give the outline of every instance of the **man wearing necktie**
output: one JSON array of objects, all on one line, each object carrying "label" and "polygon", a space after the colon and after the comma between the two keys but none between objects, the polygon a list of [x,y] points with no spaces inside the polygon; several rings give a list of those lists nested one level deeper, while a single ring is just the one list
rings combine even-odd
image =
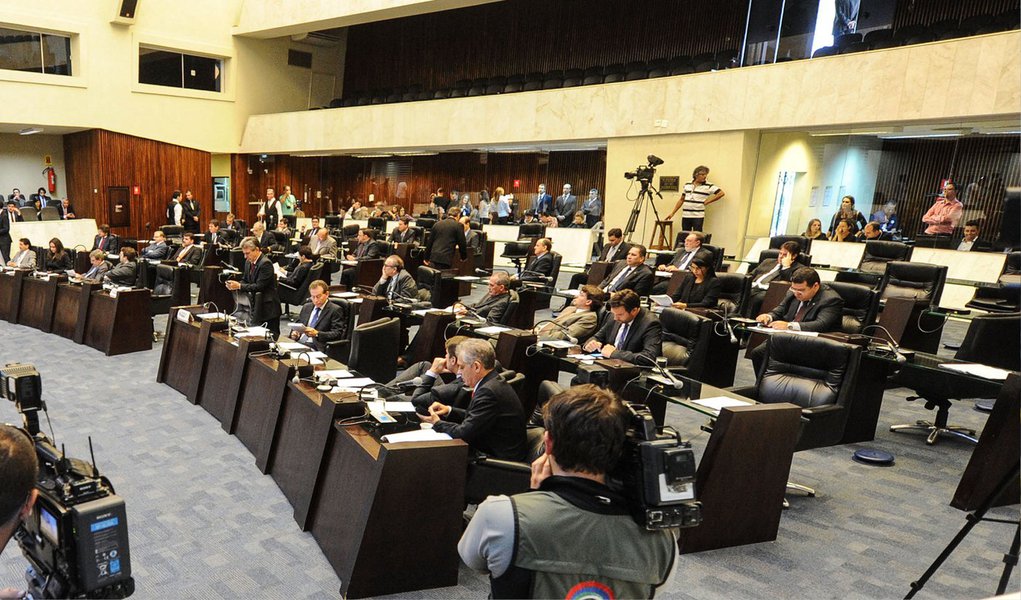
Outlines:
[{"label": "man wearing necktie", "polygon": [[750,272],[752,281],[748,298],[748,314],[757,315],[767,291],[772,281],[789,281],[792,274],[800,265],[796,262],[801,250],[799,242],[789,241],[782,244],[775,260],[764,260]]},{"label": "man wearing necktie", "polygon": [[243,267],[243,281],[230,280],[225,283],[228,290],[248,293],[252,314],[252,322],[256,324],[266,323],[266,327],[276,337],[280,335],[279,325],[281,310],[277,289],[277,279],[271,262],[262,252],[255,237],[245,237],[240,245],[246,261]]},{"label": "man wearing necktie", "polygon": [[[660,268],[667,272],[686,271],[694,258],[701,258],[711,265],[714,261],[714,257],[710,251],[702,247],[705,235],[701,232],[691,231],[685,238],[683,247],[677,250],[670,262]],[[669,286],[669,279],[656,284],[652,289],[652,294],[665,294]]]},{"label": "man wearing necktie", "polygon": [[577,209],[577,201],[576,196],[571,193],[572,187],[570,184],[564,184],[563,188],[563,192],[561,196],[557,198],[555,211],[558,223],[562,226],[568,226],[573,220],[573,216]]},{"label": "man wearing necktie", "polygon": [[662,354],[662,328],[658,319],[655,315],[640,306],[640,297],[630,289],[612,293],[609,304],[613,319],[607,321],[595,335],[582,346],[586,352],[599,352],[603,357],[617,359],[641,365],[655,364],[655,359]]},{"label": "man wearing necktie", "polygon": [[633,290],[638,295],[647,295],[652,287],[654,275],[651,269],[644,263],[647,252],[646,248],[639,244],[634,244],[628,251],[625,261],[619,263],[598,286],[605,292],[610,293],[625,289]]},{"label": "man wearing necktie", "polygon": [[[810,267],[800,267],[792,273],[790,291],[781,303],[770,312],[758,315],[755,320],[771,329],[782,330],[820,332],[834,332],[840,329],[842,319],[843,301],[840,295],[827,286],[822,285],[818,273]],[[752,350],[749,354],[757,371],[765,355],[766,344],[761,344]]]},{"label": "man wearing necktie", "polygon": [[389,301],[413,301],[417,298],[418,288],[411,274],[404,270],[404,262],[398,255],[391,255],[385,259],[382,269],[381,277],[372,290],[374,295],[386,297]]},{"label": "man wearing necktie", "polygon": [[346,334],[346,323],[339,309],[333,304],[329,302],[329,286],[324,280],[315,280],[309,285],[310,301],[303,306],[295,323],[304,324],[304,329],[294,329],[290,334],[291,338],[310,346],[319,351],[324,351],[327,342],[340,339]]}]

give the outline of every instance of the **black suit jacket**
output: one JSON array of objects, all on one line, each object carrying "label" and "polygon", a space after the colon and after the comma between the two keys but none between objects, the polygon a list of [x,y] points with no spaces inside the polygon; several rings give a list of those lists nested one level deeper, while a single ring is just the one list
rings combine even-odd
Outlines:
[{"label": "black suit jacket", "polygon": [[540,257],[533,257],[526,265],[520,277],[521,281],[544,281],[544,277],[549,277],[552,273],[554,265],[552,252],[548,252]]},{"label": "black suit jacket", "polygon": [[354,253],[357,259],[374,259],[383,257],[385,244],[374,240],[369,240],[363,244],[359,244]]},{"label": "black suit jacket", "polygon": [[[328,301],[325,306],[321,309],[319,317],[314,327],[318,332],[317,337],[311,338],[313,347],[320,351],[325,351],[327,342],[342,339],[347,333],[347,323],[337,306]],[[296,321],[308,326],[314,307],[313,302],[307,302],[302,307]]]},{"label": "black suit jacket", "polygon": [[[690,259],[699,258],[705,260],[711,265],[713,264],[713,257],[712,252],[701,247],[694,251],[694,256]],[[679,267],[684,260],[687,253],[683,247],[678,250],[667,264]],[[690,266],[690,261],[687,262]]]},{"label": "black suit jacket", "polygon": [[186,253],[184,245],[175,251],[170,260],[180,263],[184,263],[193,266],[197,266],[202,262],[203,252],[202,248],[194,244],[188,247]]},{"label": "black suit jacket", "polygon": [[[624,259],[632,245],[625,241],[621,241],[619,247],[615,252],[612,260],[615,262]],[[599,256],[598,260],[602,262],[608,260],[608,255],[611,245],[605,243]]]},{"label": "black suit jacket", "polygon": [[190,201],[186,200],[182,202],[183,212],[183,229],[186,231],[198,232],[200,223],[193,218],[200,215],[200,208],[198,203],[195,199]]},{"label": "black suit jacket", "polygon": [[305,262],[300,262],[290,271],[286,277],[280,279],[279,283],[284,284],[294,289],[303,284],[304,280],[314,263],[310,261]]},{"label": "black suit jacket", "polygon": [[259,239],[258,237],[258,243],[259,247],[265,251],[275,245],[276,243],[275,237],[269,231],[265,231]]},{"label": "black suit jacket", "polygon": [[417,236],[415,230],[409,228],[402,233],[396,228],[390,233],[390,242],[395,243],[404,243],[409,244],[418,242]]},{"label": "black suit jacket", "polygon": [[462,260],[468,259],[467,244],[462,225],[454,219],[446,218],[434,224],[430,231],[429,238],[425,250],[425,254],[429,261],[445,265],[452,265],[455,249],[459,251]]},{"label": "black suit jacket", "polygon": [[[808,309],[799,324],[802,331],[825,332],[839,331],[841,325],[842,317],[843,301],[841,297],[824,283],[820,289],[810,301]],[[775,320],[791,322],[796,316],[800,303],[794,296],[793,292],[788,292],[783,301],[768,314]]]},{"label": "black suit jacket", "polygon": [[[121,243],[120,238],[113,234],[109,234],[106,238],[106,247],[101,249],[108,254],[115,254],[120,251]],[[94,243],[92,250],[100,249],[100,245],[102,236],[96,235],[94,238]]]},{"label": "black suit jacket", "polygon": [[[625,278],[615,291],[626,289],[630,289],[640,296],[648,295],[653,285],[655,275],[651,268],[644,264],[640,265]],[[616,263],[609,275],[601,282],[599,287],[605,289],[627,265],[626,261],[621,261]]]},{"label": "black suit jacket", "polygon": [[[662,328],[658,318],[646,309],[642,308],[632,322],[628,333],[623,345],[615,350],[609,357],[647,366],[654,364],[656,358],[662,354]],[[603,344],[614,344],[622,324],[610,317],[600,330],[595,334],[594,338]],[[646,358],[639,358],[640,354]]]},{"label": "black suit jacket", "polygon": [[496,458],[508,460],[524,460],[527,452],[526,423],[522,406],[513,389],[497,375],[495,369],[485,376],[472,395],[467,409],[452,408],[446,419],[435,424],[433,429],[465,441],[475,450]]},{"label": "black suit jacket", "polygon": [[[246,261],[243,265],[243,277],[241,283],[240,292],[250,293],[254,321],[265,321],[278,318],[281,313],[280,302],[277,291],[277,282],[274,270],[271,262],[267,256],[262,254],[254,265]],[[258,293],[261,293],[261,302],[257,303]]]},{"label": "black suit jacket", "polygon": [[[978,252],[992,252],[993,248],[991,242],[984,240],[981,238],[976,238],[971,247],[969,251]],[[958,245],[960,242],[958,240]]]},{"label": "black suit jacket", "polygon": [[[777,260],[773,259],[769,259],[762,262],[753,269],[749,274],[753,282],[763,275],[770,272],[777,264]],[[804,265],[796,261],[788,268],[781,267],[775,275],[766,282],[767,284],[772,281],[790,281],[790,277],[796,269]]]}]

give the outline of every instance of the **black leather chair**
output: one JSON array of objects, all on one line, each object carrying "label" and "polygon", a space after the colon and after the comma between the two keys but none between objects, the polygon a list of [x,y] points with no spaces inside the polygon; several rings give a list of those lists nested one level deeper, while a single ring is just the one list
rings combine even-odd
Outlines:
[{"label": "black leather chair", "polygon": [[[961,346],[955,354],[955,359],[1016,371],[1021,370],[1021,314],[1005,315],[984,315],[973,317]],[[965,388],[969,394],[976,392],[972,385],[956,386],[940,377],[922,372],[919,377],[913,377],[909,383],[918,396],[907,397],[909,401],[924,399],[926,409],[937,411],[933,421],[919,420],[914,423],[890,426],[890,431],[919,431],[927,434],[927,444],[933,445],[940,436],[947,435],[958,437],[977,444],[974,429],[948,424],[948,414],[952,399],[960,400],[966,397],[988,397],[989,394],[966,395],[960,391]]]},{"label": "black leather chair", "polygon": [[932,305],[937,305],[940,300],[948,270],[947,266],[896,261],[888,262],[886,271],[877,290],[882,300],[893,297],[914,299],[918,301],[926,301]]},{"label": "black leather chair", "polygon": [[858,271],[841,271],[836,274],[835,281],[867,285],[874,287],[879,284],[886,269],[888,263],[895,261],[910,261],[912,247],[900,242],[874,240],[865,242],[865,248],[858,267]]},{"label": "black leather chair", "polygon": [[736,273],[718,273],[717,277],[721,283],[720,293],[717,304],[718,308],[728,315],[737,315],[742,314],[747,296],[750,290],[751,278],[745,275]]},{"label": "black leather chair", "polygon": [[377,230],[377,232],[385,232],[386,226],[386,219],[381,217],[370,217],[367,221],[368,227]]},{"label": "black leather chair", "polygon": [[518,239],[521,240],[528,240],[542,238],[545,234],[545,226],[539,223],[529,223],[520,225]]},{"label": "black leather chair", "polygon": [[342,233],[343,241],[347,241],[356,237],[360,228],[359,224],[349,224],[342,227]]},{"label": "black leather chair", "polygon": [[183,233],[183,227],[178,225],[165,225],[160,227],[160,229],[164,234],[165,238],[170,242],[180,245]]},{"label": "black leather chair", "polygon": [[348,367],[381,384],[393,378],[396,370],[400,332],[400,319],[395,318],[383,318],[359,325],[352,331],[348,356],[346,362]]},{"label": "black leather chair", "polygon": [[802,254],[806,254],[810,253],[811,243],[812,239],[799,235],[779,235],[770,238],[769,249],[779,249],[783,243],[790,241],[795,241],[800,245]]},{"label": "black leather chair", "polygon": [[415,221],[415,225],[422,228],[425,232],[426,231],[430,230],[437,221],[435,218],[427,217],[418,217]]},{"label": "black leather chair", "polygon": [[[677,233],[675,237],[674,244],[673,248],[676,250],[682,248],[684,244],[685,238],[692,232],[687,230],[682,230]],[[707,244],[711,243],[712,238],[712,234],[707,232],[703,232],[704,236],[703,243]]]},{"label": "black leather chair", "polygon": [[511,298],[506,309],[497,324],[500,325],[510,325],[520,303],[520,300],[517,292],[512,289],[509,293]]},{"label": "black leather chair", "polygon": [[[769,260],[775,261],[779,255],[779,249],[771,248],[770,249],[762,250],[759,256],[759,263]],[[795,262],[804,266],[811,266],[811,255],[803,251],[795,260]]]},{"label": "black leather chair", "polygon": [[316,263],[308,271],[305,278],[299,283],[297,287],[291,287],[284,283],[278,282],[278,295],[281,301],[284,305],[284,312],[289,314],[290,305],[301,306],[308,301],[310,296],[308,288],[311,282],[321,278],[324,265],[321,263]]},{"label": "black leather chair", "polygon": [[[788,402],[800,406],[804,420],[795,451],[838,445],[843,436],[861,357],[861,348],[824,338],[793,335],[772,335],[766,342],[766,357],[756,379],[755,386],[733,389],[734,392],[762,403]],[[799,490],[813,497],[815,490],[804,486],[788,483],[788,488]]]},{"label": "black leather chair", "polygon": [[874,290],[867,286],[853,283],[837,282],[830,282],[828,286],[841,296],[844,302],[842,313],[841,331],[850,334],[861,333],[864,327],[874,324],[877,317],[879,305],[879,295]]},{"label": "black leather chair", "polygon": [[663,330],[662,354],[667,358],[667,363],[671,370],[678,371],[693,379],[700,380],[706,364],[710,339],[712,332],[712,320],[687,311],[674,308],[666,308],[660,315],[660,320]]},{"label": "black leather chair", "polygon": [[711,252],[713,259],[713,267],[715,271],[719,272],[723,270],[723,261],[724,249],[721,247],[703,243],[702,248]]},{"label": "black leather chair", "polygon": [[419,288],[419,298],[424,301],[432,302],[433,298],[439,298],[441,294],[440,289],[442,279],[440,271],[434,268],[423,265],[418,268],[414,278]]}]

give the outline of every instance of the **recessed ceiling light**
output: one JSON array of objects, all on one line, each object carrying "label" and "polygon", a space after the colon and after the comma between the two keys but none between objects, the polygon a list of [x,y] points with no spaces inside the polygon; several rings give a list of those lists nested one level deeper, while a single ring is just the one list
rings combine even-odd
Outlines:
[{"label": "recessed ceiling light", "polygon": [[31,135],[41,133],[43,129],[35,127],[29,127],[20,130],[19,133],[21,135]]}]

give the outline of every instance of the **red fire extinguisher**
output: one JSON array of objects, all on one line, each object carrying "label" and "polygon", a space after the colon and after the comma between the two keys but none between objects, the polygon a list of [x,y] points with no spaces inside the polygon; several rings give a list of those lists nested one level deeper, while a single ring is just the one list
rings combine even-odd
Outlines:
[{"label": "red fire extinguisher", "polygon": [[54,167],[48,167],[43,170],[43,173],[46,175],[48,188],[49,193],[54,194],[57,190],[56,175]]}]

